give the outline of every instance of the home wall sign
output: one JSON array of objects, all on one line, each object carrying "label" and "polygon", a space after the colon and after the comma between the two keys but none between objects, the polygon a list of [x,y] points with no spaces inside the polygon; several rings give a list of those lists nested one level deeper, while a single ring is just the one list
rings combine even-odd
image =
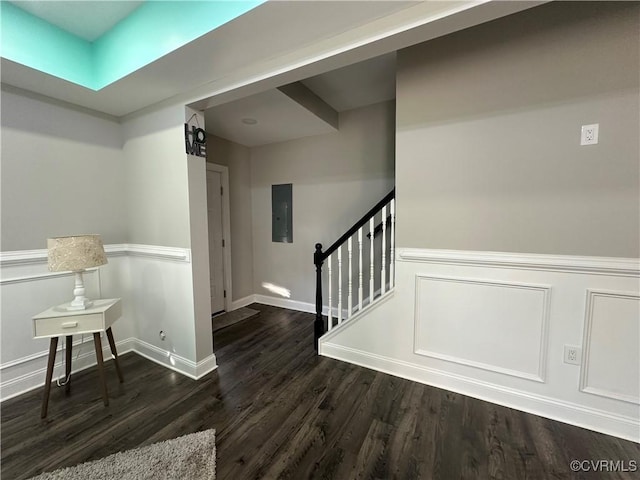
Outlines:
[{"label": "home wall sign", "polygon": [[206,134],[203,129],[195,126],[190,126],[186,123],[184,124],[185,134],[185,146],[187,154],[202,157],[206,157]]}]

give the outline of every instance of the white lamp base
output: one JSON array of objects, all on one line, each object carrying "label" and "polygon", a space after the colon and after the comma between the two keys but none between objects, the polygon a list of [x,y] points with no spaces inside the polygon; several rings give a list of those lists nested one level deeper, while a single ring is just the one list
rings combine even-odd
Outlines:
[{"label": "white lamp base", "polygon": [[80,302],[77,302],[75,298],[66,308],[66,310],[70,311],[77,310],[84,310],[93,306],[93,302],[85,298],[85,299]]},{"label": "white lamp base", "polygon": [[74,272],[75,276],[75,287],[73,292],[75,297],[73,301],[65,308],[68,310],[84,310],[92,306],[93,302],[88,299],[84,296],[85,290],[83,280],[83,274],[84,270]]}]

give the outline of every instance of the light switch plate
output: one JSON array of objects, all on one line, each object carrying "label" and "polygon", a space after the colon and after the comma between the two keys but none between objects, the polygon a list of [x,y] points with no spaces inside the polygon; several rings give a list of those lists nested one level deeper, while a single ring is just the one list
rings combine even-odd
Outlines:
[{"label": "light switch plate", "polygon": [[593,124],[589,125],[583,125],[581,129],[581,145],[589,145],[598,144],[599,128],[599,124]]}]

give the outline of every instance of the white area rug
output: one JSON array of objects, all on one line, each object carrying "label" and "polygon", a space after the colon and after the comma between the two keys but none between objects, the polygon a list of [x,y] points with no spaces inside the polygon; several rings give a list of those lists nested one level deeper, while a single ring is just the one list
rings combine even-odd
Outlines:
[{"label": "white area rug", "polygon": [[32,478],[32,480],[215,480],[215,430],[206,430],[144,447],[114,454],[98,460],[42,474]]}]

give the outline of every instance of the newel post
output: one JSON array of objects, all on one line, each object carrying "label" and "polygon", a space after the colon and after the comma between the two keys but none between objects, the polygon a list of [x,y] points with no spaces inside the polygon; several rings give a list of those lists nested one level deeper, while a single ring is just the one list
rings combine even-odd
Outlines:
[{"label": "newel post", "polygon": [[318,351],[318,343],[319,339],[324,333],[324,322],[322,316],[322,267],[323,263],[322,256],[323,255],[322,248],[322,244],[318,243],[315,245],[314,262],[316,269],[316,317],[314,323],[314,340],[315,350]]}]

